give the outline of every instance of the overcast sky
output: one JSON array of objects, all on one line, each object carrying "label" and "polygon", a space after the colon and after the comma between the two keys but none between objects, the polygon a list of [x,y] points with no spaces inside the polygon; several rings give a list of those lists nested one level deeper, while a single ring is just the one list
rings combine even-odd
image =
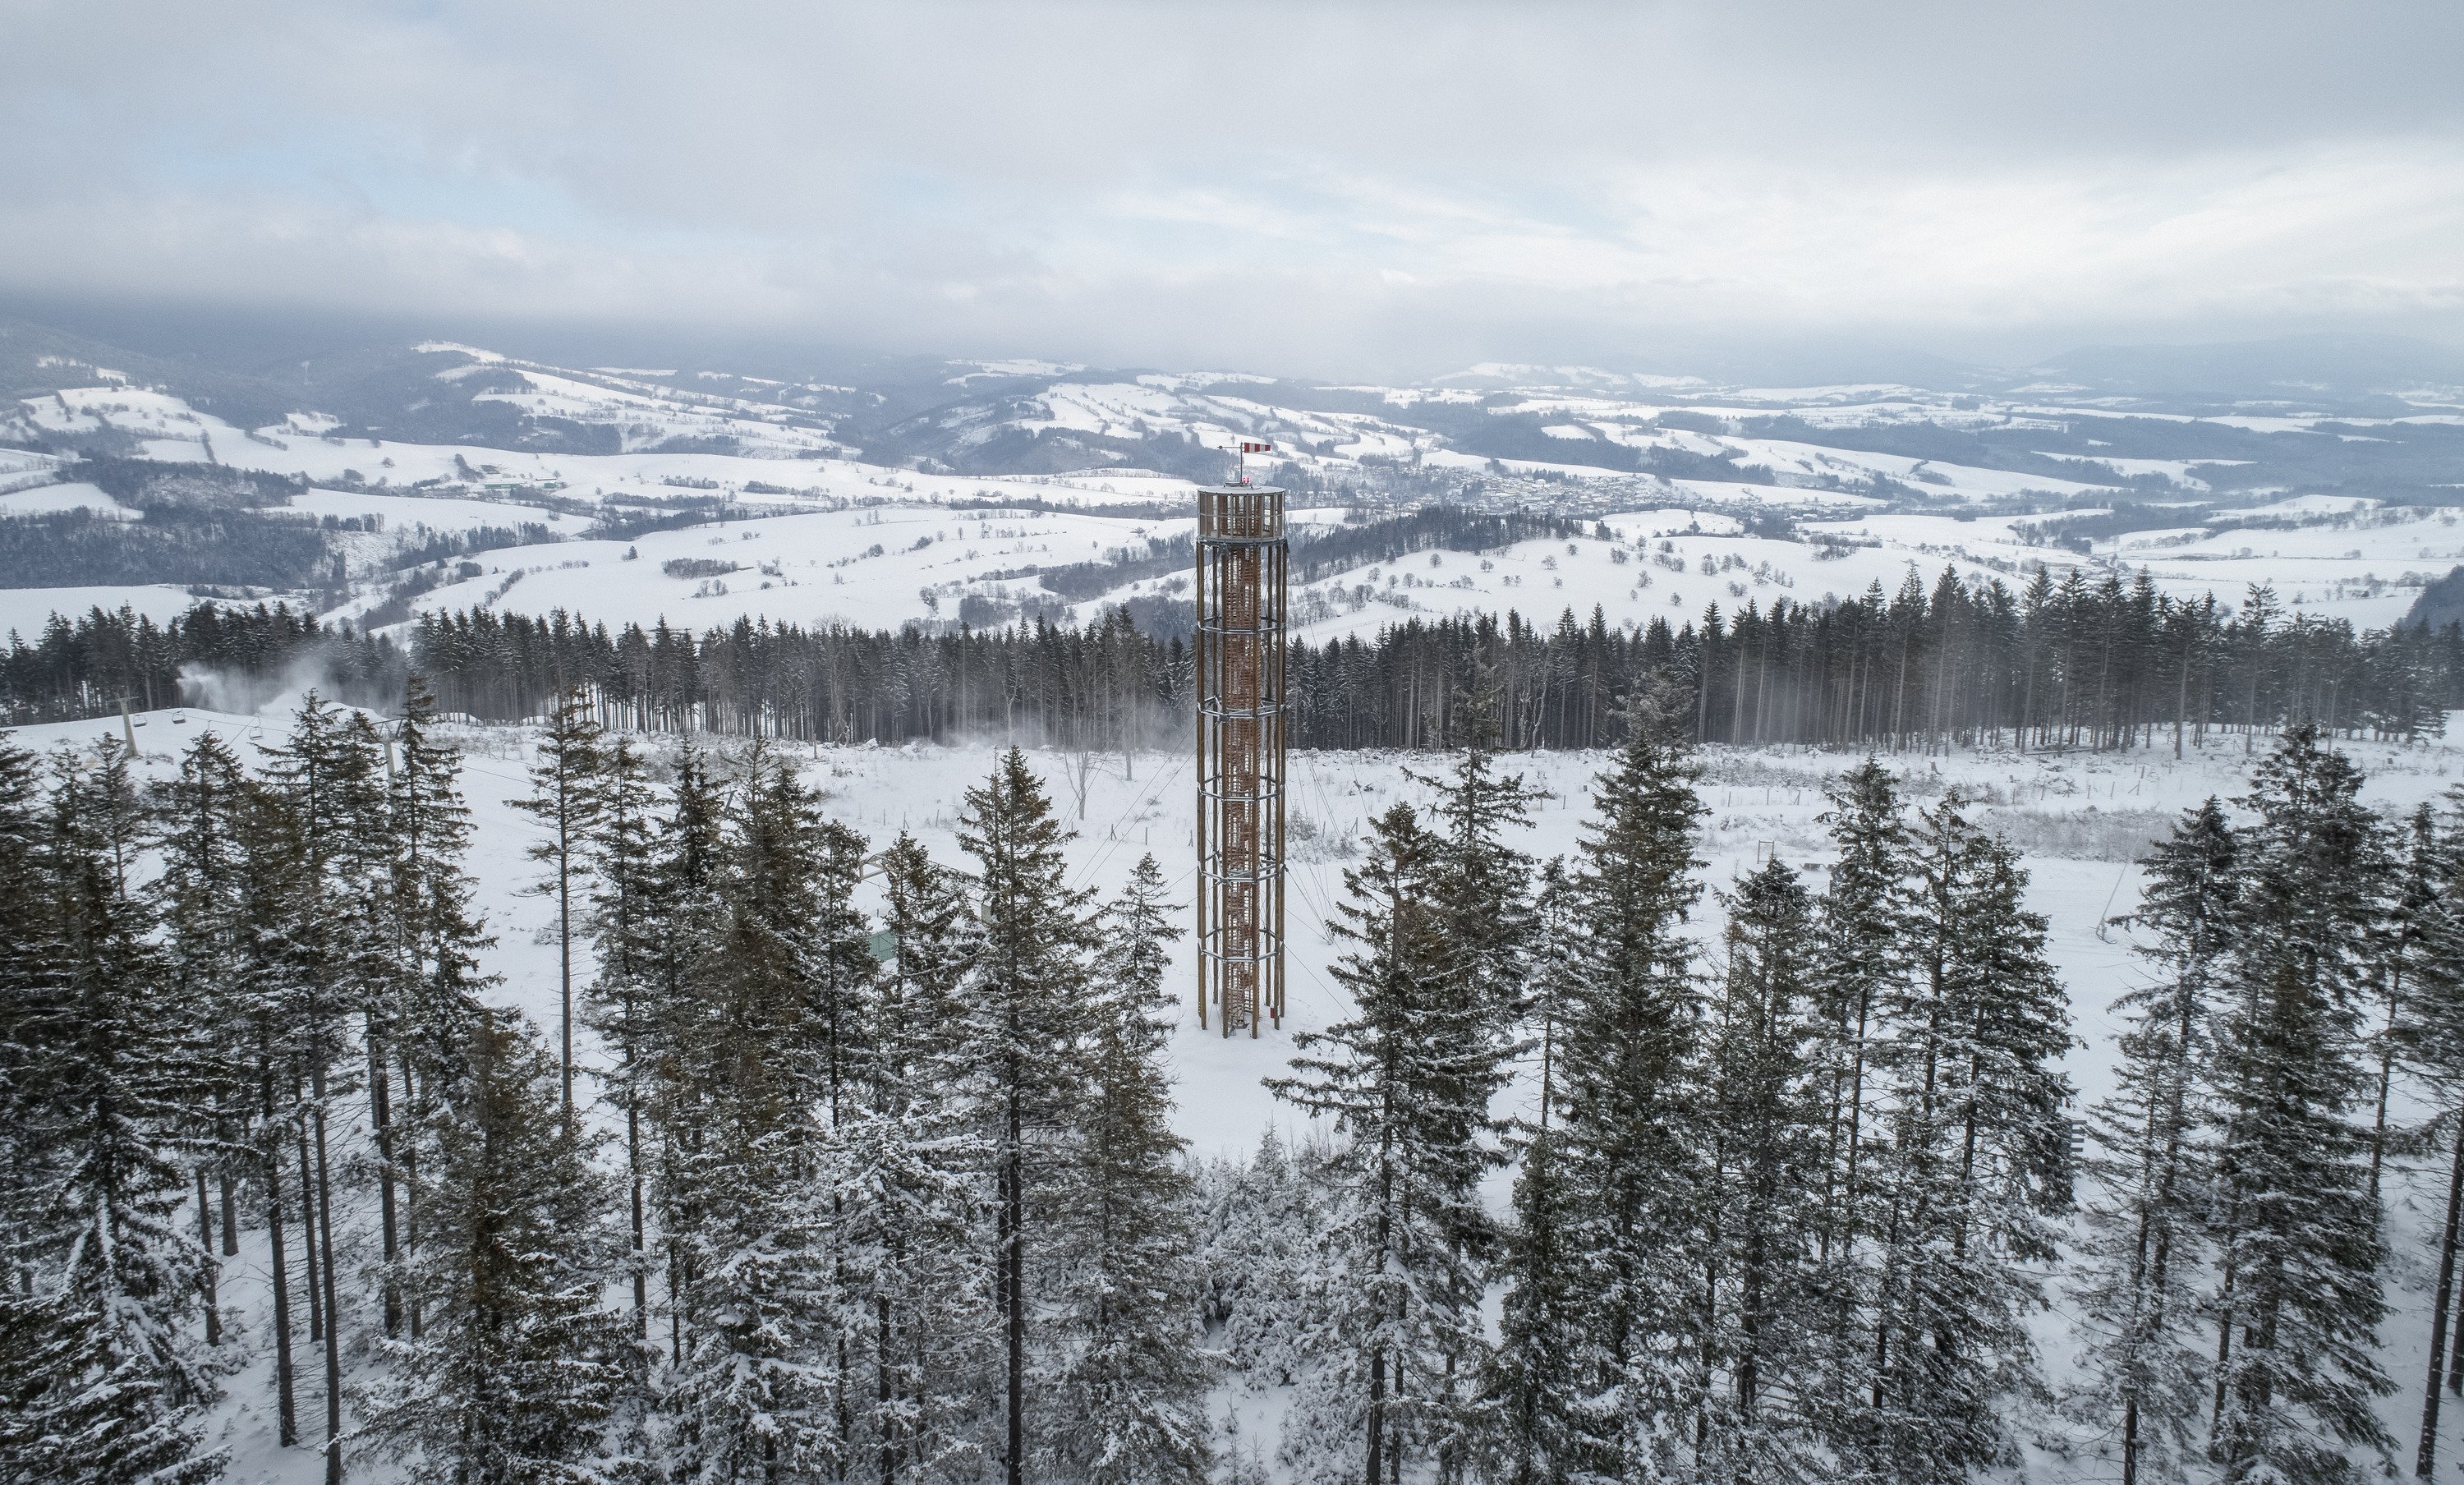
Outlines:
[{"label": "overcast sky", "polygon": [[2397,330],[2464,342],[2464,5],[2437,4],[1797,5],[1348,4],[236,4],[0,0],[0,292],[121,299],[781,333],[892,349],[1354,375],[1440,369],[1481,359],[1661,366],[1724,345],[1876,344],[2013,365],[2085,340],[2187,341],[2321,329]]}]

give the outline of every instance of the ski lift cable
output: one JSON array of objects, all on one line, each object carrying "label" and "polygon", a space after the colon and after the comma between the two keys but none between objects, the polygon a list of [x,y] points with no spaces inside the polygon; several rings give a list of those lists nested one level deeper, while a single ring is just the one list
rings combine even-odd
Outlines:
[{"label": "ski lift cable", "polygon": [[1095,871],[1104,864],[1122,842],[1118,838],[1119,830],[1134,810],[1146,804],[1158,803],[1166,790],[1177,778],[1179,771],[1187,765],[1187,759],[1181,759],[1175,762],[1163,777],[1156,781],[1152,790],[1140,790],[1133,793],[1131,801],[1107,829],[1108,838],[1102,849],[1080,868],[1069,874],[1073,883],[1083,876],[1090,881]]}]

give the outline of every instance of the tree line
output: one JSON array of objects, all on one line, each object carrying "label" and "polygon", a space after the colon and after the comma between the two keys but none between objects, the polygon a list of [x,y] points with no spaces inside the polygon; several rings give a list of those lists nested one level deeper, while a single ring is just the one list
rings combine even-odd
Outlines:
[{"label": "tree line", "polygon": [[[1505,744],[1515,749],[1620,746],[1634,697],[1671,685],[1690,694],[1693,741],[1905,751],[1969,745],[2186,748],[2224,732],[2247,739],[2307,720],[2334,735],[2412,739],[2439,732],[2446,709],[2464,702],[2464,626],[2368,630],[2285,610],[2266,586],[2254,586],[2237,610],[2074,568],[2059,579],[2039,570],[2022,589],[1944,575],[1823,606],[1785,599],[1626,629],[1567,611],[1547,628],[1519,616],[1403,617],[1374,636],[1290,642],[1287,731],[1292,745],[1326,749],[1453,747],[1463,741],[1455,698],[1487,686]],[[698,633],[664,623],[610,629],[561,611],[540,618],[489,610],[421,614],[404,643],[262,604],[253,609],[203,606],[163,625],[126,611],[55,619],[33,643],[17,635],[0,663],[0,699],[17,723],[199,699],[205,674],[281,676],[313,665],[336,696],[390,709],[413,667],[427,675],[448,712],[482,720],[539,720],[565,687],[585,686],[610,727],[831,742],[998,739],[1090,750],[1180,745],[1192,708],[1190,649],[1180,635],[1149,633],[1117,609],[1084,626],[910,627],[894,632],[744,620]]]}]

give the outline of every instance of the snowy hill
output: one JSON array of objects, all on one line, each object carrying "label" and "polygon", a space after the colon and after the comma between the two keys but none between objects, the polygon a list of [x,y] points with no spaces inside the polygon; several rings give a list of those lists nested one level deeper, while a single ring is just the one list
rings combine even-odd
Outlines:
[{"label": "snowy hill", "polygon": [[[1548,512],[1607,527],[1611,538],[1488,552],[1449,549],[1320,576],[1294,595],[1295,614],[1311,632],[1355,632],[1413,613],[1601,611],[1621,626],[1785,597],[1812,604],[1941,572],[2013,582],[2036,565],[2146,572],[2164,592],[2237,602],[2248,584],[2269,581],[2295,610],[2381,627],[2464,555],[2453,510],[2464,501],[2464,396],[2399,358],[2382,388],[2339,346],[2346,372],[2304,385],[2284,379],[2299,349],[2270,351],[2271,400],[2216,405],[2125,358],[2080,355],[2076,374],[1959,378],[1949,390],[1889,382],[1775,388],[1579,367],[1484,365],[1416,387],[1313,384],[1237,373],[1115,370],[1036,361],[871,363],[800,378],[698,366],[560,366],[452,342],[365,347],[246,370],[167,360],[22,325],[1,327],[0,516],[51,523],[0,578],[20,633],[50,610],[130,602],[157,614],[184,583],[225,597],[278,597],[379,624],[471,604],[697,628],[745,617],[883,627],[961,616],[1090,615],[1106,604],[1171,597],[1170,575],[1144,569],[1099,593],[1056,590],[1039,569],[1152,554],[1183,534],[1192,484],[1223,477],[1234,438],[1274,442],[1256,473],[1290,487],[1297,525],[1361,521],[1429,503]],[[177,553],[218,541],[253,561],[98,560],[120,537],[77,522],[109,519],[140,549],[164,521],[194,521],[195,499],[148,489],[153,467],[258,485],[220,499],[210,538],[184,529],[156,544]],[[77,562],[43,556],[74,539]]]}]

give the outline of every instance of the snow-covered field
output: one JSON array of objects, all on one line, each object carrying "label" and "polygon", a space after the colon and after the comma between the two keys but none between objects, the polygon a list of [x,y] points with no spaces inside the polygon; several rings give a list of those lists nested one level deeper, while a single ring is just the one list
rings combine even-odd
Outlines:
[{"label": "snow-covered field", "polygon": [[[1912,571],[1928,589],[1947,565],[1966,579],[2022,585],[2031,566],[2148,575],[2162,592],[2237,606],[2251,583],[2270,582],[2292,611],[2380,628],[2402,617],[2424,584],[2464,561],[2464,526],[2451,510],[2281,513],[2335,516],[2343,524],[2277,529],[2194,525],[2100,542],[2094,557],[2026,542],[2014,528],[2033,518],[1860,512],[1801,521],[1804,542],[1742,535],[1737,519],[1708,509],[1705,503],[1639,509],[1602,519],[1614,537],[1528,542],[1485,552],[1442,548],[1397,561],[1361,564],[1292,589],[1295,630],[1314,639],[1374,632],[1407,618],[1516,610],[1537,624],[1599,609],[1616,628],[1698,619],[1708,605],[1815,604],[1900,587]],[[876,504],[828,510],[817,499],[756,500],[779,513],[615,541],[580,539],[586,518],[509,500],[384,490],[309,489],[287,503],[305,518],[382,518],[384,535],[351,537],[354,568],[399,539],[539,523],[566,539],[475,551],[479,575],[440,585],[415,601],[420,611],[488,608],[538,615],[559,609],[610,625],[667,623],[698,631],[746,618],[881,628],[957,615],[961,596],[1054,601],[1029,570],[1133,555],[1192,530],[1193,521],[1059,511],[955,509],[898,492]],[[0,588],[0,631],[34,637],[48,614],[126,604],[162,620],[192,602],[177,587]],[[0,514],[116,505],[93,487],[67,483],[0,495]],[[1187,588],[1168,576],[1133,581],[1067,608],[1081,622],[1128,598]],[[661,565],[683,558],[736,565],[718,576],[667,577]],[[385,596],[379,577],[329,616],[354,619]],[[1342,521],[1342,508],[1292,511],[1293,529]],[[1011,485],[1005,493],[1054,499],[1062,487]],[[1139,497],[1173,498],[1160,479]]]},{"label": "snow-covered field", "polygon": [[[2022,847],[2032,876],[2029,902],[2051,921],[2052,951],[2069,987],[2079,1043],[2067,1061],[2084,1107],[2111,1085],[2110,1001],[2139,976],[2127,930],[2100,926],[2135,907],[2141,876],[2131,860],[2182,809],[2208,796],[2239,794],[2247,765],[2240,739],[2222,739],[2176,763],[2168,749],[2109,754],[1963,753],[1896,759],[1913,803],[1956,787],[1979,796],[1978,813]],[[1376,753],[1295,755],[1293,817],[1316,829],[1292,869],[1289,1018],[1254,1039],[1202,1031],[1187,1008],[1170,1051],[1178,1083],[1177,1127],[1201,1158],[1245,1153],[1270,1125],[1297,1135],[1302,1121],[1260,1086],[1292,1053],[1294,1034],[1326,1027],[1347,1010],[1322,925],[1343,892],[1346,841],[1389,803],[1424,795],[1404,771],[1442,769],[1442,757]],[[496,941],[481,958],[501,982],[496,997],[551,1028],[558,999],[551,905],[529,890],[539,872],[525,854],[538,828],[508,803],[524,793],[528,735],[510,728],[463,732],[465,790],[477,825],[471,860]],[[1095,756],[1081,793],[1075,756],[1044,750],[1031,757],[1077,837],[1067,850],[1074,882],[1111,894],[1144,853],[1155,854],[1186,909],[1192,883],[1193,796],[1188,762],[1177,753]],[[1712,964],[1720,918],[1717,891],[1771,854],[1816,872],[1831,856],[1820,824],[1823,782],[1854,759],[1808,750],[1715,748],[1705,758],[1706,898],[1696,921]],[[827,792],[827,810],[881,845],[910,830],[940,859],[957,859],[954,829],[961,790],[990,771],[1001,742],[988,738],[961,746],[814,747],[804,757],[809,779]],[[2424,1256],[2441,1193],[2409,1174],[2392,1186],[2390,1223],[2399,1256],[2387,1272],[2392,1307],[2383,1362],[2404,1388],[2382,1407],[2390,1429],[2404,1438],[2427,1336]],[[236,1374],[222,1418],[236,1452],[235,1481],[308,1481],[317,1475],[316,1452],[275,1449],[265,1361]],[[2365,800],[2393,816],[2464,781],[2464,746],[2442,742],[2412,746],[2346,744],[2370,776]],[[1547,753],[1508,761],[1550,793],[1522,846],[1540,857],[1575,852],[1587,814],[1589,780],[1609,761],[1605,754]],[[280,700],[257,718],[189,710],[145,713],[132,729],[148,775],[167,776],[177,751],[204,730],[222,733],[253,763],[289,725]],[[116,720],[25,728],[16,739],[34,748],[83,747],[122,728]],[[244,1309],[263,1304],[263,1251],[250,1247],[226,1271],[225,1296]],[[2037,1327],[2049,1366],[2058,1374],[2071,1349],[2059,1300]],[[1184,940],[1177,977],[1194,986],[1195,968]],[[243,1346],[262,1336],[261,1319],[239,1330]],[[303,1409],[314,1411],[314,1371],[304,1384]],[[345,1330],[362,1346],[368,1328],[352,1319]]]},{"label": "snow-covered field", "polygon": [[57,587],[0,588],[0,635],[13,633],[31,645],[39,639],[50,617],[56,613],[74,621],[98,608],[114,612],[124,607],[161,623],[182,613],[198,602],[183,587],[171,585],[99,585]]},{"label": "snow-covered field", "polygon": [[[1135,500],[1188,494],[1189,483],[1133,471],[1050,476],[935,476],[818,455],[819,447],[790,454],[653,452],[581,454],[341,437],[286,423],[244,431],[168,393],[118,387],[71,389],[17,405],[24,419],[42,433],[70,434],[115,431],[137,437],[144,456],[167,462],[208,462],[325,482],[345,481],[347,472],[407,491],[423,480],[478,480],[553,488],[589,498],[687,494],[705,488],[748,502],[797,503],[910,495],[929,499],[1025,498],[1037,494],[1055,503]],[[687,418],[666,432],[674,435],[700,432]],[[745,491],[747,484],[770,485],[775,492]]]},{"label": "snow-covered field", "polygon": [[[1812,605],[1901,587],[1912,570],[1927,589],[1948,566],[1966,581],[1997,580],[2017,588],[2033,565],[2149,576],[2160,590],[2187,600],[2210,593],[2235,608],[2252,583],[2274,583],[2280,603],[2300,613],[2381,628],[2404,616],[2423,585],[2464,560],[2464,529],[2450,511],[2403,511],[2342,527],[2205,530],[2131,534],[2085,558],[2065,548],[2026,543],[2013,528],[2028,518],[1872,513],[1801,522],[1807,542],[1741,535],[1738,520],[1701,506],[1663,506],[1602,518],[1616,539],[1535,540],[1486,552],[1443,548],[1352,568],[1292,588],[1294,628],[1313,638],[1375,632],[1408,618],[1513,610],[1544,625],[1569,608],[1585,619],[1596,606],[1613,627],[1695,620],[1714,602],[1726,611],[1782,599]],[[1191,532],[1192,521],[1076,513],[954,511],[943,505],[904,500],[852,510],[770,516],[648,535],[629,543],[576,540],[479,552],[482,575],[439,587],[416,601],[421,610],[443,612],[480,605],[539,615],[559,608],[610,624],[668,622],[699,630],[747,617],[887,628],[955,613],[960,594],[1032,598],[1045,591],[1023,568],[1097,561]],[[717,580],[662,578],[661,562],[694,557],[737,563],[742,570]],[[1109,606],[1175,583],[1167,577],[1139,580],[1070,607],[1082,622]],[[397,496],[356,495],[352,511],[382,511]],[[1341,510],[1295,512],[1293,522],[1340,521]],[[373,592],[339,612],[345,617],[378,599]]]}]

